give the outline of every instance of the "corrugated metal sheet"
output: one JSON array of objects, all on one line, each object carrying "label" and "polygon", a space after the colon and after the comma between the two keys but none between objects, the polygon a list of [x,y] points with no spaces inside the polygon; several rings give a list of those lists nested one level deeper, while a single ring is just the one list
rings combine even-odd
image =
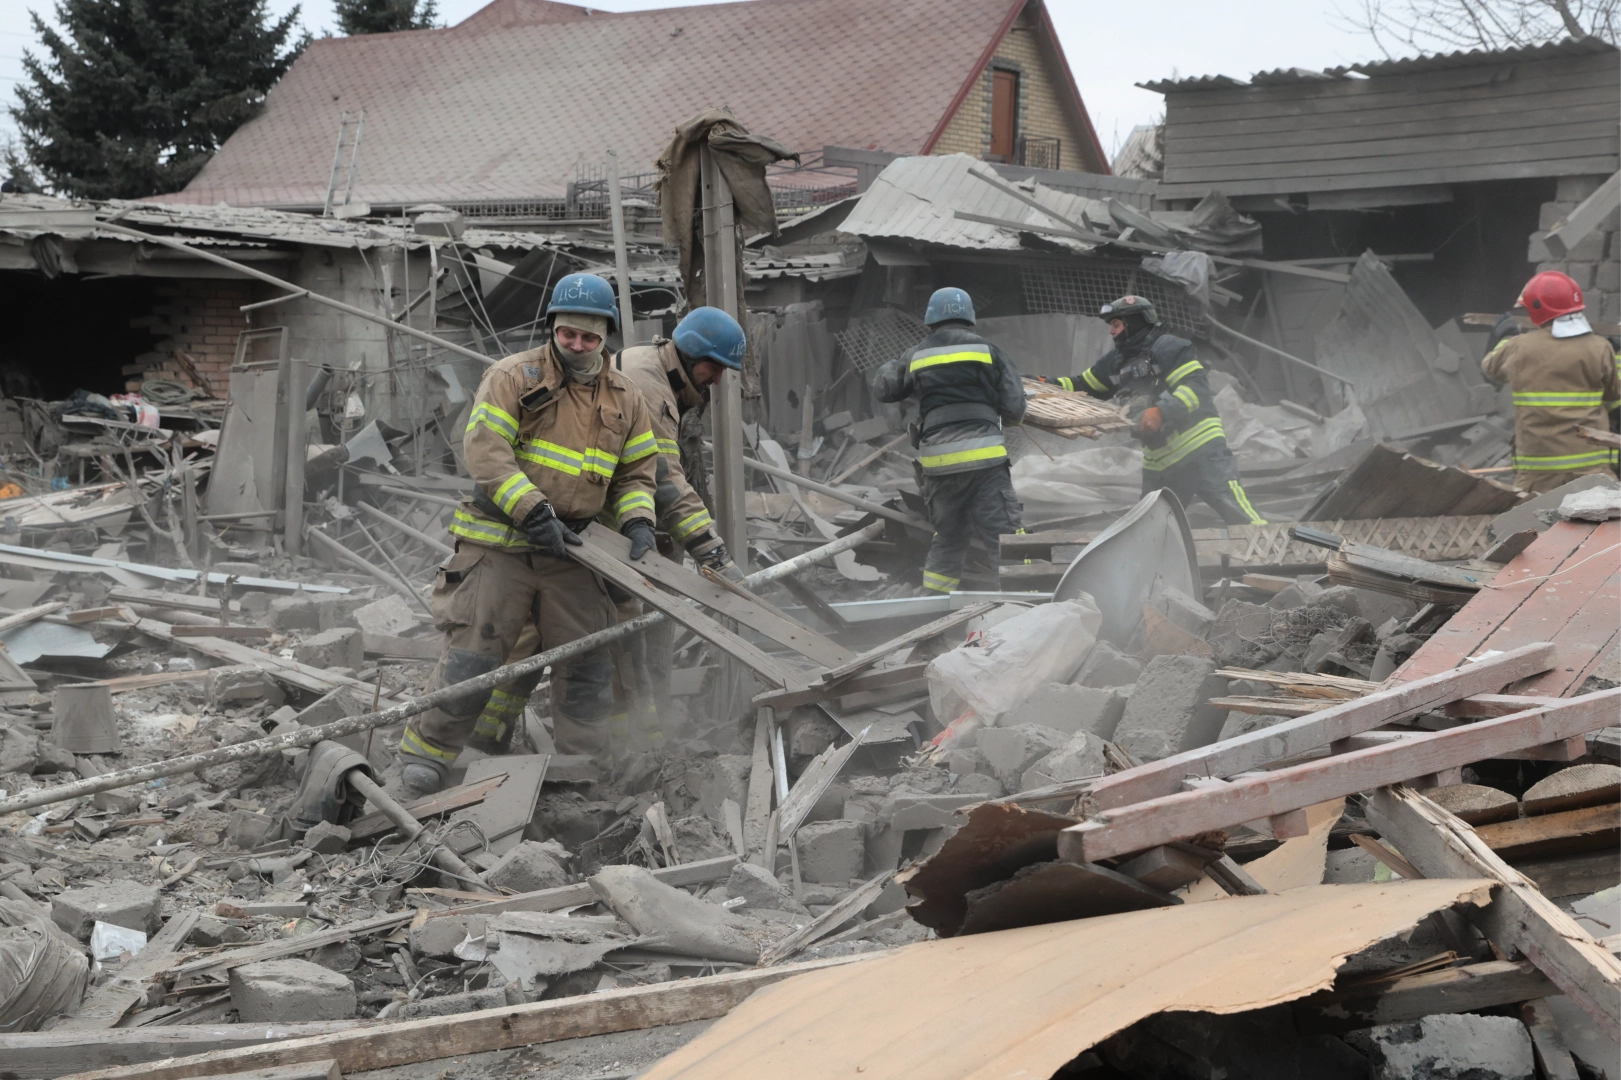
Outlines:
[{"label": "corrugated metal sheet", "polygon": [[1362,63],[1327,69],[1329,74],[1355,72],[1371,77],[1405,74],[1493,64],[1514,63],[1575,55],[1589,55],[1615,51],[1615,47],[1597,36],[1504,50],[1474,50]]}]

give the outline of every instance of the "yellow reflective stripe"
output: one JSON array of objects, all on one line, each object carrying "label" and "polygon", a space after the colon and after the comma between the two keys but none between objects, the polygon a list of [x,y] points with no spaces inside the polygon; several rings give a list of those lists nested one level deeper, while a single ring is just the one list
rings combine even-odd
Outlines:
[{"label": "yellow reflective stripe", "polygon": [[466,430],[468,434],[477,426],[482,425],[499,434],[510,443],[517,444],[519,427],[516,419],[498,407],[486,402],[480,402],[472,411]]},{"label": "yellow reflective stripe", "polygon": [[1075,387],[1073,378],[1067,377],[1059,377],[1057,381],[1062,388],[1067,391],[1075,392]]},{"label": "yellow reflective stripe", "polygon": [[1602,391],[1581,392],[1516,392],[1512,395],[1515,406],[1588,406],[1599,405],[1602,401]]},{"label": "yellow reflective stripe", "polygon": [[923,455],[919,458],[921,464],[926,469],[952,465],[973,461],[986,460],[1007,457],[1005,445],[996,445],[933,456]]},{"label": "yellow reflective stripe", "polygon": [[531,440],[515,453],[518,458],[558,470],[570,475],[579,476],[585,465],[585,455],[562,445],[536,439]]},{"label": "yellow reflective stripe", "polygon": [[1251,503],[1246,493],[1238,480],[1229,480],[1228,483],[1233,496],[1240,507],[1249,518],[1252,524],[1259,525],[1267,524],[1266,520],[1260,516]]},{"label": "yellow reflective stripe", "polygon": [[1098,376],[1094,375],[1092,369],[1089,368],[1084,371],[1082,376],[1085,381],[1096,390],[1102,392],[1107,392],[1108,388],[1100,379]]},{"label": "yellow reflective stripe", "polygon": [[1173,396],[1182,401],[1188,408],[1190,412],[1198,409],[1199,403],[1199,399],[1195,391],[1190,387],[1179,387],[1173,392]]},{"label": "yellow reflective stripe", "polygon": [[707,510],[701,510],[675,524],[670,530],[671,534],[678,540],[684,540],[690,536],[713,525],[713,519]]},{"label": "yellow reflective stripe", "polygon": [[994,362],[991,353],[985,350],[965,350],[914,358],[909,365],[909,371],[914,372],[937,365],[961,362],[977,362],[989,364]]},{"label": "yellow reflective stripe", "polygon": [[532,491],[537,491],[536,486],[521,472],[512,474],[495,492],[493,498],[497,505],[506,513],[511,516],[519,500]]},{"label": "yellow reflective stripe", "polygon": [[1581,454],[1550,456],[1538,456],[1514,455],[1513,462],[1515,469],[1523,471],[1561,471],[1593,465],[1607,465],[1613,460],[1614,451],[1600,450]]},{"label": "yellow reflective stripe", "polygon": [[474,515],[464,510],[457,510],[448,530],[451,534],[482,544],[507,547],[529,547],[526,537],[514,529]]},{"label": "yellow reflective stripe", "polygon": [[1220,417],[1212,417],[1201,422],[1173,437],[1163,448],[1145,450],[1143,468],[1152,471],[1158,471],[1179,462],[1195,449],[1217,438],[1224,438],[1224,430]]},{"label": "yellow reflective stripe", "polygon": [[640,509],[651,511],[655,509],[654,501],[651,495],[640,491],[632,491],[621,497],[615,504],[615,515],[621,522],[633,511]]},{"label": "yellow reflective stripe", "polygon": [[926,570],[922,574],[922,583],[925,588],[936,591],[948,593],[954,591],[960,584],[960,578],[951,577]]},{"label": "yellow reflective stripe", "polygon": [[1612,411],[1621,406],[1621,400],[1607,400],[1603,402],[1603,408],[1607,411]]},{"label": "yellow reflective stripe", "polygon": [[400,750],[404,753],[415,756],[435,759],[446,762],[453,762],[458,755],[458,751],[449,751],[441,750],[427,742],[408,726],[401,739]]},{"label": "yellow reflective stripe", "polygon": [[642,433],[625,444],[622,451],[622,460],[626,463],[631,463],[659,452],[658,442],[650,430]]},{"label": "yellow reflective stripe", "polygon": [[585,471],[594,472],[605,477],[612,477],[619,462],[618,456],[594,447],[589,447],[585,450],[583,467]]},{"label": "yellow reflective stripe", "polygon": [[1194,372],[1202,369],[1202,364],[1197,361],[1190,361],[1171,372],[1166,378],[1167,385],[1173,387],[1180,381]]},{"label": "yellow reflective stripe", "polygon": [[680,457],[680,448],[678,442],[674,440],[659,438],[657,441],[659,452],[676,457]]}]

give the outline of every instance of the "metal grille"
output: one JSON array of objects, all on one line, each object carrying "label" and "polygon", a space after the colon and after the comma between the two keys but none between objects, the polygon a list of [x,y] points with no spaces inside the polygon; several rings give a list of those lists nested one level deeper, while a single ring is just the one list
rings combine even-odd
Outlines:
[{"label": "metal grille", "polygon": [[1061,168],[1061,141],[1058,137],[1042,136],[1022,136],[1017,140],[1015,157],[1017,164],[1027,167],[1057,170]]},{"label": "metal grille", "polygon": [[876,370],[881,364],[909,352],[928,334],[925,324],[918,318],[894,309],[885,309],[871,316],[851,319],[846,329],[834,335],[843,350],[857,369],[865,374]]},{"label": "metal grille", "polygon": [[1145,297],[1152,302],[1165,323],[1180,331],[1203,334],[1205,317],[1197,302],[1178,284],[1164,280],[1134,264],[1088,263],[1056,263],[1020,268],[1026,306],[1031,313],[1077,313],[1095,316],[1104,305],[1124,295],[1133,294]]}]

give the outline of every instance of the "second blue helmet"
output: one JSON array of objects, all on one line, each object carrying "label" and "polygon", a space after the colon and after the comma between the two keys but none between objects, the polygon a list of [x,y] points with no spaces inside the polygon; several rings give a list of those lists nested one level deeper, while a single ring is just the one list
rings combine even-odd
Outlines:
[{"label": "second blue helmet", "polygon": [[715,307],[704,306],[695,309],[682,319],[674,330],[674,341],[681,353],[692,359],[708,359],[732,370],[741,370],[746,350],[746,338],[742,327],[732,316]]},{"label": "second blue helmet", "polygon": [[553,314],[567,312],[604,316],[608,319],[610,330],[619,329],[619,316],[613,287],[602,277],[593,274],[575,273],[561,278],[554,287],[547,310],[548,319]]},{"label": "second blue helmet", "polygon": [[971,298],[963,289],[952,287],[946,287],[935,290],[929,300],[924,318],[925,325],[932,326],[950,320],[961,320],[973,325],[976,321],[975,312]]}]

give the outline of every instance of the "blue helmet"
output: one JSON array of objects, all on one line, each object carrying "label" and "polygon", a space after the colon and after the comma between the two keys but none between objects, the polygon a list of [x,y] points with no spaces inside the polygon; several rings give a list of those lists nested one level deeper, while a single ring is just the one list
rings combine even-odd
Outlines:
[{"label": "blue helmet", "polygon": [[925,325],[932,326],[950,320],[961,320],[973,325],[976,321],[973,304],[969,295],[963,289],[952,287],[936,289],[930,297],[924,318]]},{"label": "blue helmet", "polygon": [[546,313],[548,318],[557,313],[569,312],[607,317],[611,331],[619,328],[619,316],[613,287],[603,278],[594,274],[575,273],[561,278],[554,287]]},{"label": "blue helmet", "polygon": [[743,329],[733,317],[718,308],[703,306],[693,310],[680,321],[674,332],[674,342],[681,353],[692,359],[708,359],[732,370],[741,370],[746,350],[746,338]]}]

